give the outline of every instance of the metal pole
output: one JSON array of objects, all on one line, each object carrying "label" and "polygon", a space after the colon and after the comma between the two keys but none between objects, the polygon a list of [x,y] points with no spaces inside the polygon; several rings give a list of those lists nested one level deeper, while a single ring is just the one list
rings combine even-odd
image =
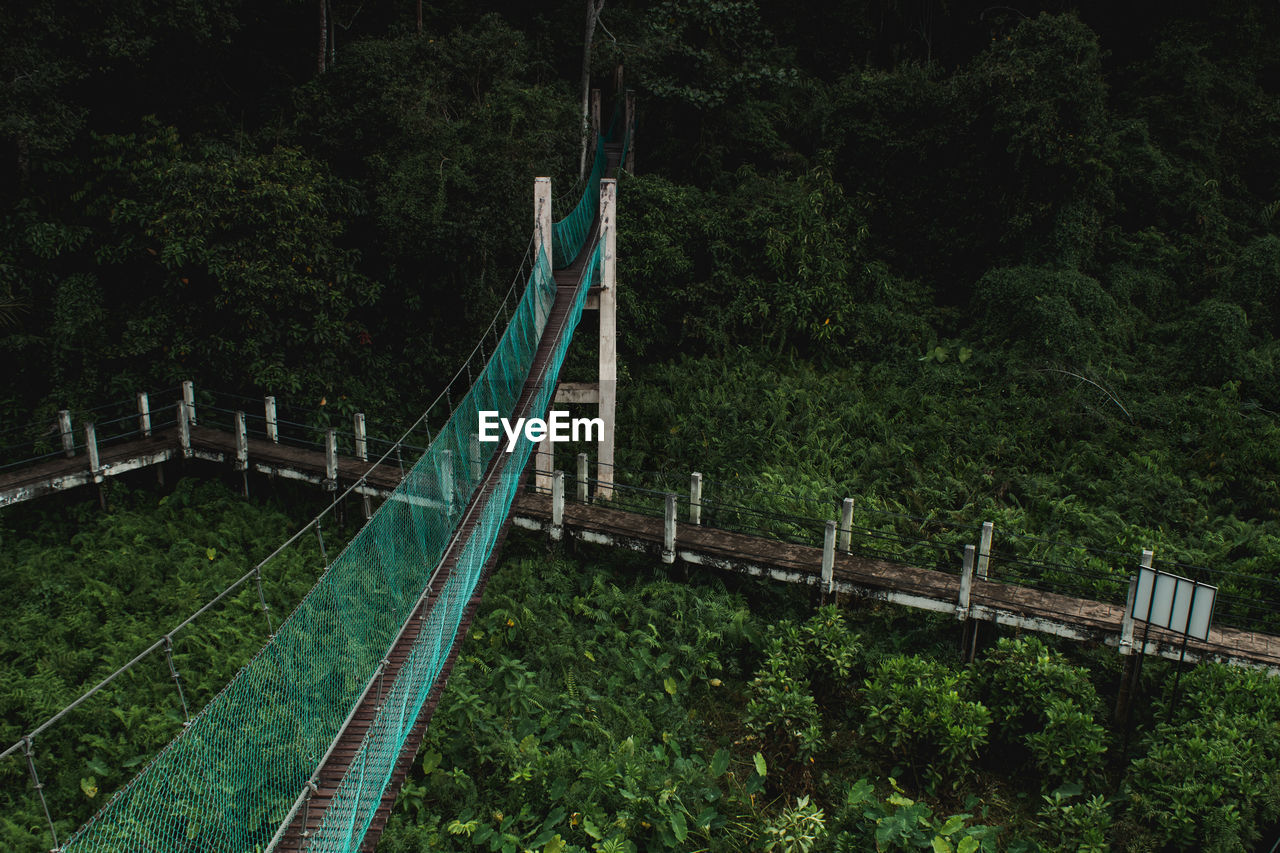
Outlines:
[{"label": "metal pole", "polygon": [[188,725],[190,721],[189,710],[181,684],[179,674],[174,663],[172,651],[172,641],[170,635],[164,635],[164,648],[166,660],[171,676],[174,682],[180,699],[184,714],[184,719]]},{"label": "metal pole", "polygon": [[54,824],[44,793],[44,785],[39,779],[34,761],[32,739],[28,736],[23,739],[23,750],[27,760],[30,775],[33,783],[33,787],[37,793],[46,816],[53,842],[53,848],[58,849],[59,845]]}]

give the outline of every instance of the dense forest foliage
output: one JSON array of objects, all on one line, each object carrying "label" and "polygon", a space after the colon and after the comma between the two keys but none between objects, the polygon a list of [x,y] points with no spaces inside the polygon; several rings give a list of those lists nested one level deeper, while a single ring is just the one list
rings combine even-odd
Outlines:
[{"label": "dense forest foliage", "polygon": [[[588,62],[608,102],[618,66],[640,102],[636,171],[620,178],[620,463],[636,469],[700,470],[782,495],[845,493],[885,509],[1076,541],[1130,555],[1148,546],[1179,561],[1273,579],[1280,524],[1280,7],[1260,2],[1171,3],[1143,10],[1097,2],[1020,5],[732,0],[617,0],[604,6]],[[105,6],[17,0],[0,7],[0,414],[22,424],[175,381],[317,407],[343,397],[384,423],[413,416],[457,366],[505,293],[529,243],[533,176],[552,174],[558,199],[575,188],[585,3],[125,1]],[[566,849],[1007,849],[1245,849],[1280,815],[1274,683],[1198,668],[1178,709],[1158,700],[1128,740],[1105,728],[1114,661],[1070,661],[1030,640],[1007,641],[967,670],[936,650],[940,626],[907,627],[882,614],[820,616],[721,589],[628,585],[602,570],[554,563],[499,583],[405,800],[388,848]],[[114,561],[84,563],[98,582],[56,581],[54,568],[98,546],[66,550],[93,513],[46,524],[28,544],[5,526],[5,588],[39,591],[5,622],[13,653],[1,720],[14,735],[150,636],[130,610],[104,622],[125,587],[172,576],[192,591],[204,569],[284,523],[240,516],[224,496],[185,488],[172,502],[206,507],[223,541],[197,535],[132,581]],[[98,754],[82,746],[81,809],[136,762],[165,726],[138,718],[136,743],[105,725]],[[111,516],[102,551],[159,549],[156,529],[179,531],[162,507],[153,522]],[[35,654],[37,605],[78,615]],[[4,832],[38,838],[42,817],[25,800]],[[575,344],[568,369],[585,375],[594,359],[589,328]],[[254,636],[248,611],[224,633],[230,648]],[[645,623],[618,596],[655,601]],[[1033,719],[1020,696],[1056,697]],[[549,590],[520,588],[545,572]],[[919,722],[954,718],[946,732]]]}]

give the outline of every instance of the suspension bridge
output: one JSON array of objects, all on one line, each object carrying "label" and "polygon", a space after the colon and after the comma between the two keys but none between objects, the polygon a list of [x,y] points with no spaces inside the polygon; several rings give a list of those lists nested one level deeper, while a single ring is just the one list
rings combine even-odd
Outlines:
[{"label": "suspension bridge", "polygon": [[[598,132],[593,170],[572,212],[553,225],[549,181],[535,183],[535,229],[527,264],[470,358],[422,418],[395,440],[375,439],[357,414],[349,431],[317,430],[281,416],[272,397],[254,415],[240,402],[207,394],[199,407],[191,385],[140,395],[76,436],[66,412],[50,435],[62,445],[22,464],[0,465],[0,506],[183,458],[222,463],[250,471],[311,482],[363,501],[368,520],[284,621],[276,624],[262,591],[264,560],[140,654],[5,750],[0,759],[22,762],[46,817],[52,849],[59,851],[372,851],[424,734],[501,543],[512,525],[545,532],[549,537],[654,553],[665,562],[705,566],[807,585],[820,597],[851,596],[948,614],[965,624],[992,623],[1114,645],[1123,654],[1181,655],[1280,670],[1280,586],[1267,580],[1042,539],[953,520],[893,514],[836,494],[789,496],[743,490],[693,474],[629,471],[614,464],[611,440],[603,445],[594,470],[582,453],[571,476],[556,470],[553,454],[522,439],[511,454],[475,439],[479,411],[496,411],[509,418],[543,416],[554,400],[597,403],[611,437],[616,170],[630,152],[633,114],[628,107]],[[39,746],[71,712],[149,656],[164,656],[188,718],[180,734],[81,828],[61,840],[43,786],[49,770]],[[172,652],[174,636],[219,602],[253,587],[270,633],[267,643],[204,708],[190,715]],[[1141,564],[1200,576],[1221,586],[1215,627],[1206,640],[1192,642],[1165,630],[1134,632],[1132,570]],[[590,305],[601,310],[600,384],[590,387],[560,383],[561,366],[582,312]],[[322,514],[284,545],[315,535],[323,554]],[[445,406],[450,411],[443,427],[430,434],[430,414]]]}]

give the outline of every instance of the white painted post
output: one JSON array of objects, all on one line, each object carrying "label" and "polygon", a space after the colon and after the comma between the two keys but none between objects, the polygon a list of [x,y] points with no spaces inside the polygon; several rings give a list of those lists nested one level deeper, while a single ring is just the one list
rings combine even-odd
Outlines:
[{"label": "white painted post", "polygon": [[139,416],[139,431],[143,438],[150,438],[152,434],[151,420],[149,408],[149,401],[147,392],[137,392],[137,401]]},{"label": "white painted post", "polygon": [[616,318],[617,308],[616,269],[616,179],[605,179],[600,183],[600,217],[604,249],[599,306],[599,415],[603,423],[602,437],[599,446],[597,495],[606,499],[612,498],[615,471],[614,466],[617,378]]},{"label": "white painted post", "polygon": [[565,499],[564,486],[564,472],[558,469],[553,475],[551,491],[552,499],[552,522],[550,530],[550,538],[555,541],[561,540],[563,535],[563,519]]},{"label": "white painted post", "polygon": [[91,423],[86,423],[84,427],[89,469],[93,473],[97,476],[100,466],[99,450],[97,446],[95,424]]},{"label": "white painted post", "polygon": [[355,413],[353,416],[353,426],[355,454],[361,461],[368,462],[368,449],[366,431],[366,422],[364,413]]},{"label": "white painted post", "polygon": [[453,516],[455,503],[454,468],[453,451],[449,448],[441,452],[439,472],[442,495],[448,515]]},{"label": "white painted post", "polygon": [[1130,575],[1127,597],[1120,635],[1118,650],[1119,654],[1126,656],[1132,654],[1133,650],[1134,618],[1134,612],[1138,581],[1137,575]]},{"label": "white painted post", "polygon": [[248,467],[248,453],[246,417],[244,411],[235,411],[234,416],[234,425],[236,444],[236,457],[235,466],[236,470],[245,471]]},{"label": "white painted post", "polygon": [[968,620],[971,604],[971,593],[975,568],[975,547],[970,544],[965,546],[962,564],[957,604],[955,612],[958,620],[963,621]]},{"label": "white painted post", "polygon": [[823,551],[822,555],[821,572],[822,590],[824,594],[829,594],[834,588],[834,579],[833,575],[837,524],[834,520],[827,520],[825,527]]},{"label": "white painted post", "polygon": [[852,523],[854,504],[853,498],[845,498],[842,503],[842,507],[840,529],[840,549],[845,553],[851,553],[852,535]]},{"label": "white painted post", "polygon": [[669,493],[665,495],[664,518],[664,533],[662,555],[662,561],[667,564],[674,564],[675,550],[677,501],[676,494]]},{"label": "white painted post", "polygon": [[471,433],[469,439],[470,472],[473,483],[478,484],[482,478],[483,468],[481,456],[480,443],[478,433]]},{"label": "white painted post", "polygon": [[636,144],[635,137],[635,90],[627,89],[625,95],[625,132],[629,132],[631,136],[628,146],[626,161],[623,166],[627,172],[634,174],[635,168],[634,164]]},{"label": "white painted post", "polygon": [[178,418],[180,445],[185,458],[191,458],[193,454],[191,443],[190,424],[190,412],[185,402],[178,402],[176,406]]},{"label": "white painted post", "polygon": [[183,400],[188,412],[188,416],[189,426],[196,426],[198,422],[195,405],[193,382],[189,380],[182,383]]},{"label": "white painted post", "polygon": [[67,457],[73,457],[75,454],[74,443],[74,438],[72,430],[71,417],[69,410],[60,410],[58,414],[59,429],[60,429],[63,448]]},{"label": "white painted post", "polygon": [[691,524],[701,526],[702,494],[702,474],[694,471],[691,475],[690,498],[690,508],[689,519]]},{"label": "white painted post", "polygon": [[267,434],[272,443],[279,444],[279,439],[276,403],[275,396],[266,396],[264,399],[264,409],[266,428]]},{"label": "white painted post", "polygon": [[588,501],[588,458],[587,453],[583,452],[577,454],[576,498],[579,503],[586,504]]},{"label": "white painted post", "polygon": [[993,522],[984,522],[981,533],[977,561],[977,578],[984,581],[988,579],[990,558],[993,535]]},{"label": "white painted post", "polygon": [[535,456],[535,486],[538,494],[548,494],[551,488],[552,474],[554,463],[553,447],[548,434],[536,443]]},{"label": "white painted post", "polygon": [[538,248],[544,248],[549,263],[553,261],[552,191],[551,179],[547,177],[536,177],[534,188],[535,234],[535,259]]},{"label": "white painted post", "polygon": [[337,455],[336,430],[331,428],[326,431],[326,469],[324,487],[326,491],[334,491],[337,487]]},{"label": "white painted post", "polygon": [[[366,422],[364,413],[354,413],[353,418],[353,424],[354,440],[356,456],[363,462],[368,462],[368,445],[366,431]],[[370,519],[372,515],[371,499],[368,493],[362,493],[362,506],[365,519]]]}]

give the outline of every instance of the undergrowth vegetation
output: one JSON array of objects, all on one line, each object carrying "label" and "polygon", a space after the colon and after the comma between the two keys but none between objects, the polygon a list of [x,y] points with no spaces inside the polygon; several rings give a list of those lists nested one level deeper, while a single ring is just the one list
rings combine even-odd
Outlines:
[{"label": "undergrowth vegetation", "polygon": [[506,562],[492,581],[379,849],[383,853],[435,850],[528,851],[758,850],[775,851],[961,851],[1246,850],[1280,814],[1275,763],[1280,737],[1274,716],[1280,681],[1259,673],[1203,664],[1185,672],[1179,700],[1168,687],[1172,666],[1151,661],[1143,689],[1152,700],[1126,737],[1110,729],[1118,665],[1113,651],[1055,647],[1034,636],[999,637],[971,666],[957,664],[955,622],[884,607],[828,605],[815,610],[801,595],[724,578],[673,579],[646,559],[607,555],[608,565],[524,552]]},{"label": "undergrowth vegetation", "polygon": [[[163,637],[273,551],[295,531],[300,502],[289,512],[278,502],[248,501],[219,483],[187,477],[166,495],[111,483],[110,511],[100,511],[96,500],[56,500],[0,513],[0,586],[8,603],[0,636],[0,738],[6,748]],[[171,637],[172,671],[163,649],[155,652],[33,740],[32,755],[61,839],[82,823],[180,731],[186,715],[196,714],[263,645],[270,630],[252,581]],[[0,847],[17,851],[49,848],[49,830],[22,754],[0,761]],[[277,628],[324,568],[315,538],[307,537],[271,561],[263,570],[263,594]],[[330,548],[340,544],[331,531]]]}]

